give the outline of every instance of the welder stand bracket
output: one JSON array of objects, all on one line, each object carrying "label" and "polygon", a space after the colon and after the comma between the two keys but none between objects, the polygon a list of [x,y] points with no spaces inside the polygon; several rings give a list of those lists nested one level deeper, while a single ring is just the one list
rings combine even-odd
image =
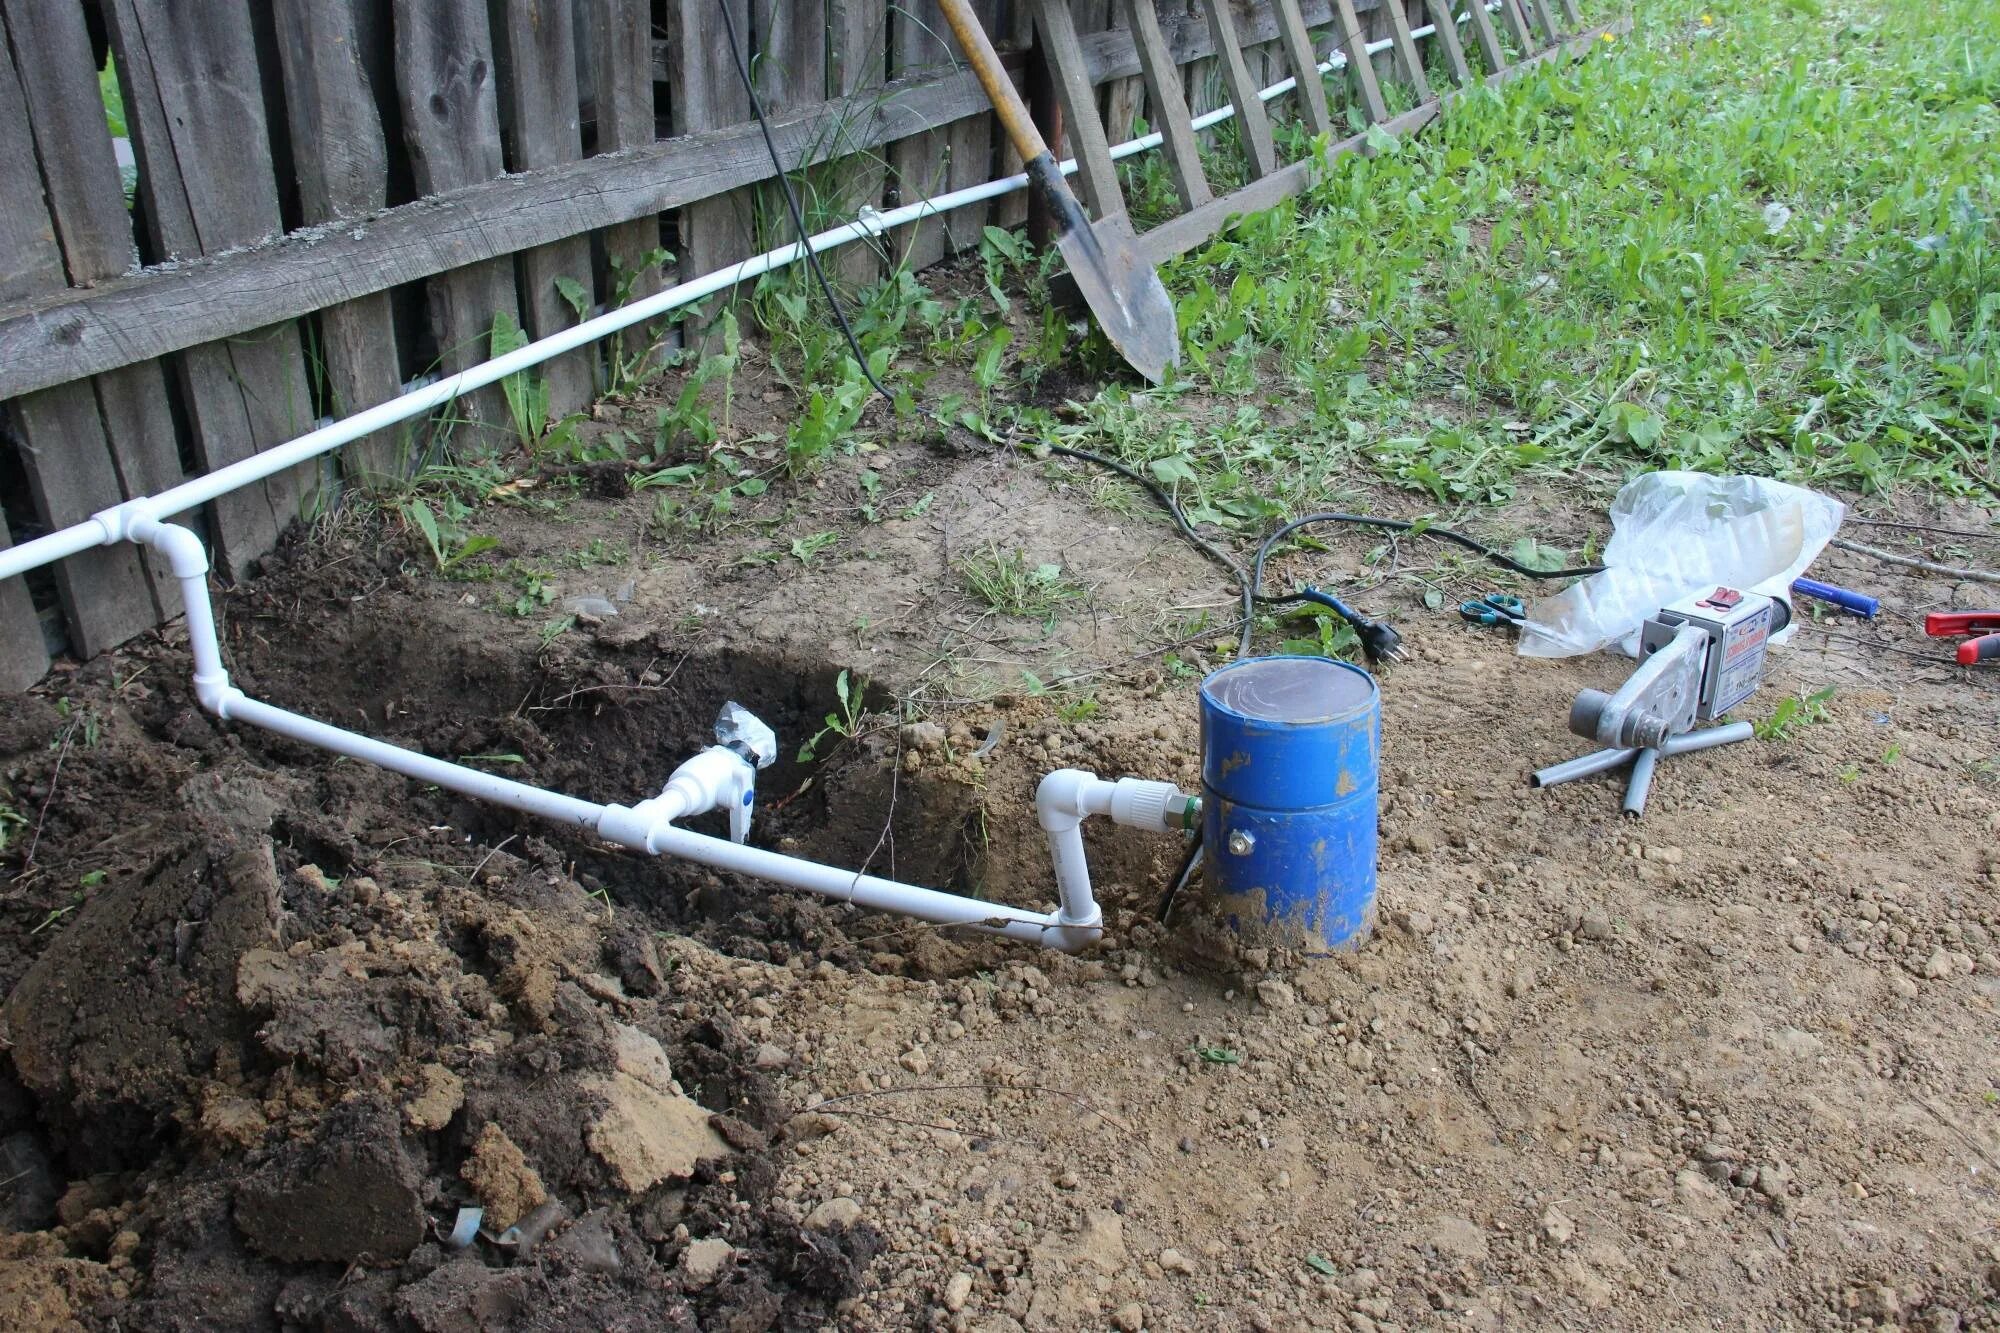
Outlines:
[{"label": "welder stand bracket", "polygon": [[1631,764],[1631,771],[1622,808],[1626,815],[1636,818],[1643,814],[1656,766],[1660,759],[1752,739],[1755,730],[1748,722],[1735,722],[1698,731],[1684,731],[1670,736],[1658,747],[1608,748],[1534,772],[1531,780],[1536,788],[1558,785]]}]

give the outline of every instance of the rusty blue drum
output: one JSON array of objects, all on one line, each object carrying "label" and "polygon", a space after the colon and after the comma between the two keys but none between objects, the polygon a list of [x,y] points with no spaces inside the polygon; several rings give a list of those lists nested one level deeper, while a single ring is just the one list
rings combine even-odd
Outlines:
[{"label": "rusty blue drum", "polygon": [[1352,665],[1322,657],[1282,656],[1244,659],[1213,672],[1200,686],[1206,882],[1226,921],[1235,929],[1269,943],[1320,954],[1360,946],[1373,928],[1377,881],[1378,787],[1381,717],[1379,689],[1370,673]]}]

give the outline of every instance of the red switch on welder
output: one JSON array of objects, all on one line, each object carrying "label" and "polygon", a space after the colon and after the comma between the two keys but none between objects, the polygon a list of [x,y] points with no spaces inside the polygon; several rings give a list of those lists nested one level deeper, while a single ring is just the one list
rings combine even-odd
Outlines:
[{"label": "red switch on welder", "polygon": [[1950,613],[1929,613],[1925,619],[1925,634],[1930,637],[1974,636],[1959,644],[1956,651],[1956,661],[1962,665],[1971,665],[1983,661],[2000,661],[2000,610]]}]

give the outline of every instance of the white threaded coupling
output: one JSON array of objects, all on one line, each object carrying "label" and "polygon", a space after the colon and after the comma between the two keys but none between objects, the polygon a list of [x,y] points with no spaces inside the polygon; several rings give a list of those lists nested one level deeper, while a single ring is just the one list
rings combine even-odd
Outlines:
[{"label": "white threaded coupling", "polygon": [[1183,793],[1171,783],[1124,777],[1114,784],[1111,796],[1109,815],[1115,823],[1150,831],[1175,832],[1192,827],[1192,814],[1198,807],[1196,799]]}]

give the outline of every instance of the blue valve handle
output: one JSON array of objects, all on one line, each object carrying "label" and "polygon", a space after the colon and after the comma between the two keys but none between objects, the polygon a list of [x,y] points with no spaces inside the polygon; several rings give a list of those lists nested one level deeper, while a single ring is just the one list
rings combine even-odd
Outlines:
[{"label": "blue valve handle", "polygon": [[1878,598],[1807,578],[1799,578],[1791,586],[1792,593],[1832,605],[1866,619],[1873,619],[1879,611]]}]

